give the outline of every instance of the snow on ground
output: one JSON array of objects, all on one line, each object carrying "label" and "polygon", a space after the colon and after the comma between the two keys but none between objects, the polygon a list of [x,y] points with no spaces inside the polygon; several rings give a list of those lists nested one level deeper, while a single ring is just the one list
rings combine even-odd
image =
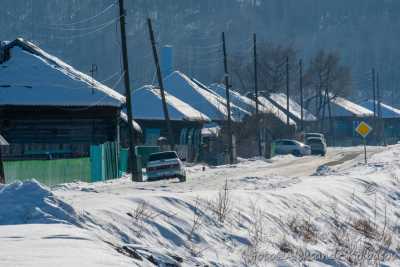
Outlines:
[{"label": "snow on ground", "polygon": [[[327,157],[303,157],[282,156],[269,160],[254,159],[242,160],[236,165],[213,167],[197,165],[188,168],[189,180],[184,184],[175,180],[161,181],[149,183],[131,183],[128,178],[95,184],[75,183],[57,186],[51,191],[32,182],[26,184],[31,192],[16,190],[25,187],[25,183],[6,186],[0,189],[0,202],[7,208],[0,213],[0,239],[2,252],[0,260],[8,264],[0,266],[29,266],[30,260],[40,260],[36,266],[54,266],[54,258],[73,267],[77,256],[88,262],[86,266],[152,266],[150,262],[163,262],[175,266],[297,266],[301,263],[311,266],[371,266],[378,257],[387,266],[399,266],[399,248],[398,225],[400,197],[400,145],[386,148],[369,148],[369,164],[363,164],[362,147],[330,150]],[[8,196],[13,191],[17,197],[13,200]],[[32,252],[26,249],[34,246]],[[9,257],[15,258],[16,265]],[[17,209],[9,208],[15,205]]]}]

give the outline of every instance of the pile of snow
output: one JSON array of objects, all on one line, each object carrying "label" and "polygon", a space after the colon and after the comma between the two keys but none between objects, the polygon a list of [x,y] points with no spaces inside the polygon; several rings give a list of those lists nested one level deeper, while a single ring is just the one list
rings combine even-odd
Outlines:
[{"label": "pile of snow", "polygon": [[17,182],[7,185],[0,186],[0,201],[1,205],[0,214],[0,225],[33,224],[67,223],[72,224],[78,224],[78,219],[72,207],[59,199],[51,192],[49,188],[43,186],[34,180],[22,182]]}]

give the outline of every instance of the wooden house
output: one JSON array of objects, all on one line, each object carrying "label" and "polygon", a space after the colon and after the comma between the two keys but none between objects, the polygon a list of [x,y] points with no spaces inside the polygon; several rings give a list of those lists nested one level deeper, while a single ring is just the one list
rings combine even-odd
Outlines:
[{"label": "wooden house", "polygon": [[[167,92],[165,94],[167,106],[173,133],[175,139],[174,142],[177,146],[178,151],[182,156],[188,160],[194,160],[198,154],[201,142],[201,131],[204,125],[210,122],[210,118],[201,112]],[[155,146],[160,137],[168,137],[167,128],[163,110],[160,89],[153,86],[148,85],[134,91],[132,94],[133,104],[132,102],[134,118],[143,130],[143,144],[149,146]]]},{"label": "wooden house", "polygon": [[325,116],[321,118],[324,132],[328,140],[331,145],[342,146],[358,145],[363,142],[359,135],[355,131],[356,128],[361,121],[369,123],[373,115],[373,111],[370,110],[349,100],[342,97],[335,97],[330,101],[331,105],[331,115],[329,119],[329,112],[325,111]]},{"label": "wooden house", "polygon": [[[388,144],[396,144],[400,139],[400,110],[394,107],[387,104],[380,102],[379,117],[382,118],[384,133],[385,142]],[[358,103],[360,105],[372,111],[374,110],[374,100],[366,100]],[[373,132],[375,135],[377,131],[378,113],[378,103],[376,100],[375,106],[377,118],[371,121],[371,125],[374,129]]]},{"label": "wooden house", "polygon": [[[288,127],[285,114],[267,99],[261,96],[258,100],[259,104],[259,131],[261,138],[262,150],[267,157],[269,153],[269,145],[274,139],[294,136],[296,128],[296,122],[292,119],[289,120],[290,125]],[[243,109],[253,115],[253,116],[245,118],[242,122],[237,124],[235,133],[237,136],[237,151],[239,156],[244,157],[251,157],[259,155],[257,139],[257,134],[256,123],[254,114],[256,113],[256,101],[233,90],[230,90],[230,102]],[[226,99],[226,95],[225,86],[221,84],[212,84],[207,87],[220,96]]]},{"label": "wooden house", "polygon": [[5,138],[9,141],[10,145],[3,156],[10,159],[55,158],[75,157],[88,156],[90,145],[118,141],[120,115],[121,109],[125,102],[124,96],[88,76],[29,42],[22,39],[16,39],[15,41],[2,43],[0,56],[0,129]]},{"label": "wooden house", "polygon": [[[167,92],[201,112],[211,119],[211,121],[221,125],[225,124],[228,116],[225,97],[224,98],[213,92],[196,80],[189,77],[183,73],[178,71],[174,71],[164,79],[164,85]],[[239,122],[246,116],[252,115],[249,112],[233,104],[231,106],[231,114],[233,122]]]},{"label": "wooden house", "polygon": [[[289,96],[289,110],[287,110],[287,95],[283,93],[272,93],[265,96],[269,101],[287,115],[288,114],[290,119],[294,120],[298,126],[298,130],[307,131],[312,131],[316,127],[318,119],[309,111],[303,107],[303,111],[301,105],[291,98]],[[303,130],[301,128],[303,123]],[[302,118],[302,113],[303,115],[303,121]]]}]

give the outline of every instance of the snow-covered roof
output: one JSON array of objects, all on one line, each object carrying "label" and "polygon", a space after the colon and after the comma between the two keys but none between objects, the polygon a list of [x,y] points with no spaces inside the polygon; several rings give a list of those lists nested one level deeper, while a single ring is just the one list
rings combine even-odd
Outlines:
[{"label": "snow-covered roof", "polygon": [[[164,114],[162,105],[161,94],[160,90],[150,85],[146,85],[136,90],[132,93],[133,108],[133,112],[135,119],[156,120],[164,120]],[[199,111],[172,95],[165,91],[165,95],[170,118],[171,120],[180,121],[194,121],[207,122],[211,120],[208,117]]]},{"label": "snow-covered roof", "polygon": [[[138,132],[142,132],[142,130],[139,124],[134,120],[133,119],[133,123],[134,129]],[[120,113],[120,117],[123,121],[127,122],[128,121],[128,117],[126,113],[121,111]]]},{"label": "snow-covered roof", "polygon": [[366,117],[373,116],[373,111],[370,110],[362,106],[348,100],[342,97],[335,97],[331,100],[332,106],[332,116],[341,117]]},{"label": "snow-covered roof", "polygon": [[[164,79],[164,86],[167,92],[198,110],[214,121],[219,121],[226,120],[227,116],[226,100],[222,97],[202,87],[187,76],[179,71],[175,71],[169,75]],[[240,121],[245,116],[251,114],[232,103],[231,108],[232,121]]]},{"label": "snow-covered roof", "polygon": [[[282,109],[286,110],[287,108],[287,98],[286,94],[282,93],[273,93],[269,95],[269,98],[275,103]],[[289,98],[289,113],[294,117],[299,120],[301,120],[301,105],[299,104],[291,98]],[[307,110],[303,108],[303,115],[304,121],[316,121],[317,119],[312,113]]]},{"label": "snow-covered roof", "polygon": [[[389,105],[385,104],[381,102],[381,113],[383,118],[400,118],[400,110]],[[374,101],[372,100],[366,100],[361,102],[358,104],[372,111],[374,108]],[[378,101],[375,101],[376,105],[377,108],[378,106]]]},{"label": "snow-covered roof", "polygon": [[[279,119],[283,122],[286,123],[287,121],[287,115],[266,98],[262,96],[259,96],[258,99],[259,101],[267,111],[266,113],[270,113],[273,114]],[[289,118],[289,121],[290,125],[296,125],[296,123],[293,119]]]},{"label": "snow-covered roof", "polygon": [[[245,110],[250,113],[255,113],[256,109],[256,102],[251,99],[247,97],[242,95],[236,91],[230,90],[230,101],[237,106]],[[210,85],[207,87],[217,94],[225,99],[226,99],[226,92],[225,85],[215,83]],[[263,108],[260,104],[260,112],[263,112]]]},{"label": "snow-covered roof", "polygon": [[10,55],[0,66],[0,105],[44,106],[77,106],[81,107],[94,106],[109,106],[118,107],[125,103],[125,97],[112,89],[96,81],[89,76],[75,69],[61,60],[47,53],[38,47],[31,43],[22,39],[17,39],[14,41],[6,44],[1,48]]},{"label": "snow-covered roof", "polygon": [[8,146],[9,144],[6,140],[1,134],[0,136],[0,146]]}]

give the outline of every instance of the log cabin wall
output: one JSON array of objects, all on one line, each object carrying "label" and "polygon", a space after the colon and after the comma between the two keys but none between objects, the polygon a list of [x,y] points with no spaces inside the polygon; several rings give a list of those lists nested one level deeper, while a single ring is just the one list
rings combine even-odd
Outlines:
[{"label": "log cabin wall", "polygon": [[31,154],[42,154],[48,151],[54,151],[58,154],[68,155],[68,157],[86,156],[89,151],[90,145],[95,144],[100,144],[110,141],[117,141],[118,131],[119,109],[111,107],[92,107],[88,108],[56,107],[13,107],[0,107],[0,128],[3,135],[10,142],[11,146],[5,150],[5,158],[16,158],[27,157]]}]

